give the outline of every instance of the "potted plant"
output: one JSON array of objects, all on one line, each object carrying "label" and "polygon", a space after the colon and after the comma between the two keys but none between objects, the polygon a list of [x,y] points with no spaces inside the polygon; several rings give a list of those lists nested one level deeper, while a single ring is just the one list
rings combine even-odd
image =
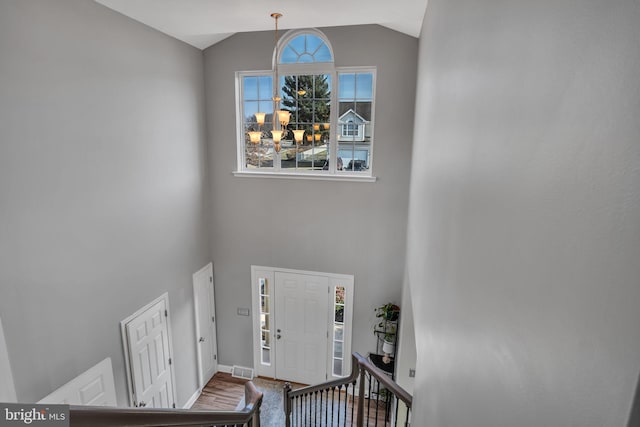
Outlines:
[{"label": "potted plant", "polygon": [[376,333],[383,335],[383,343],[382,352],[388,355],[393,354],[395,349],[395,338],[397,329],[396,327],[400,312],[400,306],[390,302],[374,309],[377,317],[379,321],[374,329]]}]

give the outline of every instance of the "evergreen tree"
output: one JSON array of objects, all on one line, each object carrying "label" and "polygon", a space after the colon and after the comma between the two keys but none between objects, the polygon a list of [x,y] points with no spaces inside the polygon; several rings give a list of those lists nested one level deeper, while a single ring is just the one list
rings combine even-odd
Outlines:
[{"label": "evergreen tree", "polygon": [[[297,122],[301,124],[326,123],[330,121],[330,100],[331,94],[329,88],[328,75],[300,75],[298,76],[285,76],[282,91],[284,96],[282,102],[285,110],[291,111],[291,122]],[[298,94],[299,90],[304,90],[305,94]]]}]

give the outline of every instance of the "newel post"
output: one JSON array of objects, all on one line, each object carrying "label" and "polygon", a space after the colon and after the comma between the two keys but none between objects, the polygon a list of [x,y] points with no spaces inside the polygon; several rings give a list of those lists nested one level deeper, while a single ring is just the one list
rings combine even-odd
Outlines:
[{"label": "newel post", "polygon": [[358,397],[357,412],[356,427],[364,427],[364,411],[365,389],[365,372],[359,360],[357,366],[359,370],[359,384]]},{"label": "newel post", "polygon": [[290,419],[291,409],[291,404],[289,396],[292,387],[290,383],[286,382],[283,388],[283,404],[285,419],[285,427],[290,427],[291,423]]}]

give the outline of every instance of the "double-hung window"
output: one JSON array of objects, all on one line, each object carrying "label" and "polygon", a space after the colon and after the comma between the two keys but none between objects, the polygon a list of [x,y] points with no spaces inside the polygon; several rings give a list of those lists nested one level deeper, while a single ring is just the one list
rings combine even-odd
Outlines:
[{"label": "double-hung window", "polygon": [[324,34],[317,30],[297,30],[286,33],[277,44],[273,70],[237,72],[238,148],[237,175],[263,175],[336,179],[373,180],[372,170],[375,90],[375,67],[335,67],[332,48]]}]

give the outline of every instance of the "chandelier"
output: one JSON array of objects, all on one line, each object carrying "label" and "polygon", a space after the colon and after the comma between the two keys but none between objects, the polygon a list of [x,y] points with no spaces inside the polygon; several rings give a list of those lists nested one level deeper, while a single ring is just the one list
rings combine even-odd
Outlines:
[{"label": "chandelier", "polygon": [[[270,132],[273,143],[274,149],[278,154],[281,149],[281,141],[286,135],[288,131],[287,127],[290,120],[290,112],[285,110],[280,110],[279,82],[278,65],[279,61],[278,54],[278,19],[284,16],[280,13],[274,12],[269,15],[275,20],[275,30],[274,34],[275,54],[273,94],[272,98],[274,105],[273,124],[273,128]],[[247,131],[251,143],[256,144],[261,143],[263,133],[262,126],[264,126],[266,113],[262,112],[258,112],[254,114],[258,127],[258,131]],[[292,130],[295,142],[299,144],[303,141],[305,130],[303,129]],[[304,95],[305,91],[298,91],[299,95]]]}]

